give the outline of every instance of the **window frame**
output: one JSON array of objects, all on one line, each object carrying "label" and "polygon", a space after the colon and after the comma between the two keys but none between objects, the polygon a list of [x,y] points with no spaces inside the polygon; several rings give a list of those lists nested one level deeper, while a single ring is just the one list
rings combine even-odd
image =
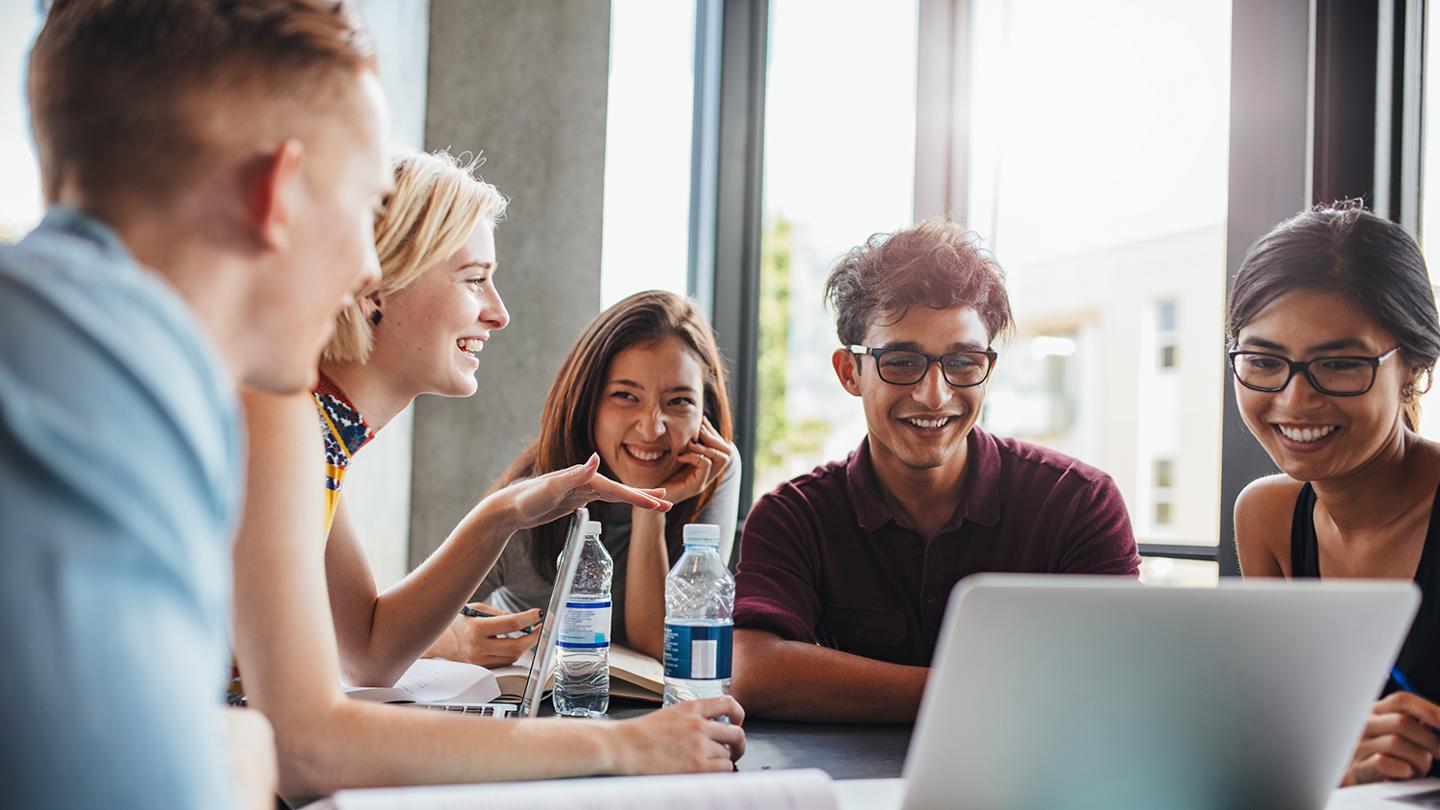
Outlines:
[{"label": "window frame", "polygon": [[[1423,0],[1280,0],[1264,3],[1232,2],[1230,154],[1225,268],[1217,268],[1227,291],[1249,246],[1274,225],[1317,201],[1363,197],[1380,213],[1416,231],[1420,212],[1421,74],[1425,10]],[[747,463],[742,481],[740,529],[752,500],[755,447],[761,204],[769,0],[697,0],[696,98],[692,194],[690,290],[710,314],[722,351],[732,365],[730,390],[737,445]],[[963,219],[968,155],[968,115],[971,0],[919,0],[915,217],[946,215]],[[1219,535],[1216,546],[1139,543],[1141,556],[1217,562],[1222,578],[1240,575],[1231,506],[1245,485],[1277,470],[1240,420],[1227,371],[1217,382],[1223,394]]]}]

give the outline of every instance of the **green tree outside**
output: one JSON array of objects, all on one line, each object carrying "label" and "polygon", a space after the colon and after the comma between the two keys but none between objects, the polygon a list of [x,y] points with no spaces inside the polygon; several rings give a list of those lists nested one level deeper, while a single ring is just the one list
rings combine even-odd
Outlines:
[{"label": "green tree outside", "polygon": [[759,326],[757,442],[757,473],[760,480],[772,479],[794,455],[812,455],[820,450],[829,431],[827,423],[813,419],[793,421],[787,415],[786,396],[791,307],[791,280],[793,269],[793,225],[783,218],[777,218],[764,226],[761,244]]}]

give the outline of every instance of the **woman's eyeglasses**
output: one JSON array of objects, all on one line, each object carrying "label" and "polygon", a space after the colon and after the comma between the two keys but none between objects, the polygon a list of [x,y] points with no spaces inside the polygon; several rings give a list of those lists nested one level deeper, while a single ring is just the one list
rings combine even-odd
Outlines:
[{"label": "woman's eyeglasses", "polygon": [[1282,391],[1296,374],[1303,374],[1315,391],[1332,396],[1358,396],[1367,393],[1373,385],[1379,366],[1399,351],[1399,346],[1377,357],[1355,356],[1318,357],[1305,361],[1295,361],[1281,355],[1263,352],[1232,350],[1227,353],[1235,377],[1242,385],[1253,390],[1272,393]]}]

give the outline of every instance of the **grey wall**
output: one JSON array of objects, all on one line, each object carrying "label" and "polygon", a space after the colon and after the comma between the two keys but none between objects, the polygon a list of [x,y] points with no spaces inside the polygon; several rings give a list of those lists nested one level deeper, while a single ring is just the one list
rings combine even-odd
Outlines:
[{"label": "grey wall", "polygon": [[[355,521],[377,582],[383,589],[407,573],[411,498],[412,411],[408,409],[391,421],[355,460],[345,479],[345,501]],[[424,135],[429,33],[429,0],[362,0],[357,4],[376,42],[381,66],[381,77],[390,110],[392,144],[399,147],[422,148]]]},{"label": "grey wall", "polygon": [[478,394],[467,399],[422,398],[416,402],[410,560],[412,567],[431,552],[535,434],[544,398],[559,362],[581,329],[598,313],[610,4],[593,0],[431,0],[426,147],[484,152],[483,176],[512,199],[507,218],[497,231],[498,287],[513,318],[509,328],[496,334],[481,357]]}]

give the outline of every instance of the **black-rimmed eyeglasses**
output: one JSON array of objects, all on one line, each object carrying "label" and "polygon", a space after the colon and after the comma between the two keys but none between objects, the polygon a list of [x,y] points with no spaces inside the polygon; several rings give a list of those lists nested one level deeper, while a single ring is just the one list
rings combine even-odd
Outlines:
[{"label": "black-rimmed eyeglasses", "polygon": [[894,385],[914,385],[924,378],[931,364],[938,364],[946,381],[953,387],[972,387],[984,383],[988,378],[998,355],[994,350],[954,352],[938,356],[911,350],[868,347],[854,344],[846,346],[846,350],[856,355],[869,355],[873,357],[881,380]]},{"label": "black-rimmed eyeglasses", "polygon": [[1272,393],[1282,391],[1297,373],[1303,374],[1315,390],[1329,396],[1358,396],[1367,393],[1373,385],[1379,366],[1399,351],[1399,346],[1377,357],[1359,356],[1341,356],[1319,357],[1304,361],[1294,361],[1282,355],[1262,352],[1235,350],[1227,352],[1235,377],[1242,385],[1253,390]]}]

